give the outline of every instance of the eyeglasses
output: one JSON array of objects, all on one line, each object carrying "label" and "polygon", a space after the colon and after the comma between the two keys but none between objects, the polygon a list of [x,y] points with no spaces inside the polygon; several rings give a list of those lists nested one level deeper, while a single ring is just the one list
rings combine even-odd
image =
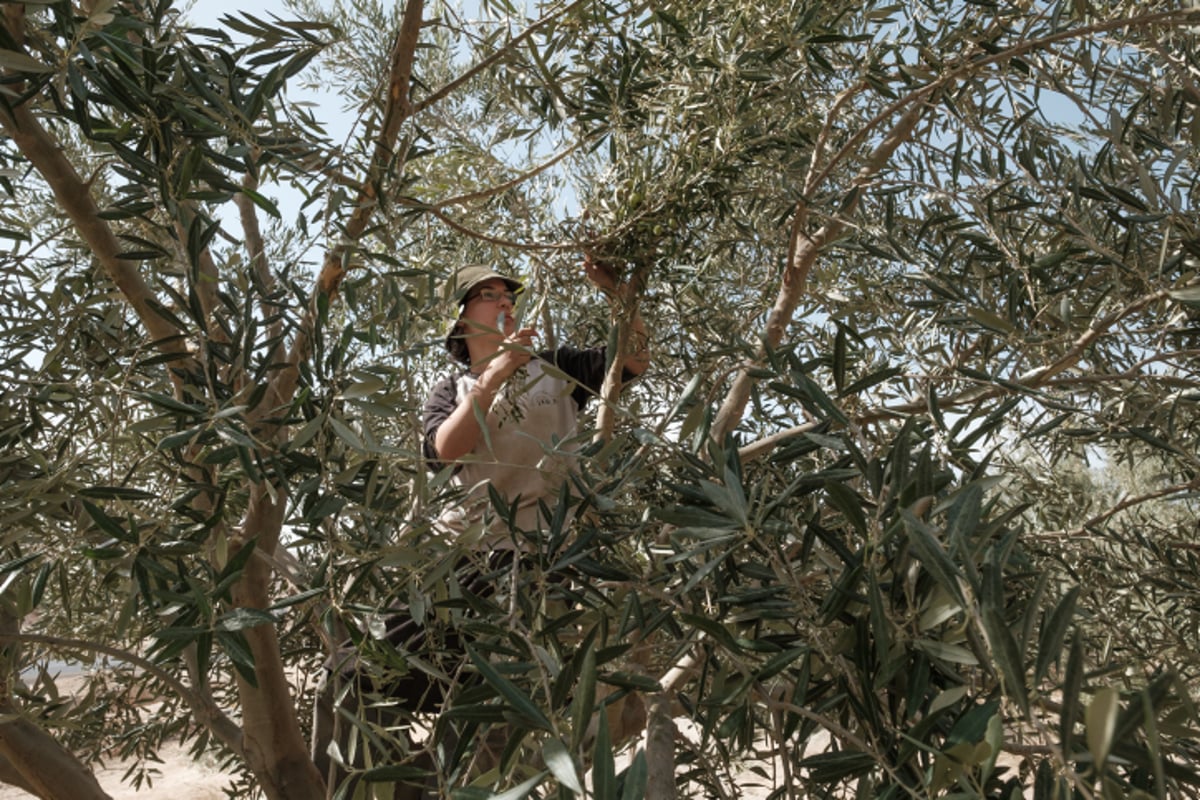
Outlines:
[{"label": "eyeglasses", "polygon": [[516,293],[510,291],[485,288],[479,290],[477,293],[468,298],[468,302],[477,298],[489,303],[494,303],[498,302],[502,299],[507,299],[511,305],[515,305],[517,298]]}]

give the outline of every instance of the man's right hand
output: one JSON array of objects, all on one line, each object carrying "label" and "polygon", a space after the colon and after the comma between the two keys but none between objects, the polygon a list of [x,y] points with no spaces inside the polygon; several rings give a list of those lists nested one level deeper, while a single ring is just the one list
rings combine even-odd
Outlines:
[{"label": "man's right hand", "polygon": [[495,392],[521,367],[529,363],[533,356],[533,342],[538,333],[534,328],[523,328],[506,337],[495,355],[488,362],[479,380],[490,390]]}]

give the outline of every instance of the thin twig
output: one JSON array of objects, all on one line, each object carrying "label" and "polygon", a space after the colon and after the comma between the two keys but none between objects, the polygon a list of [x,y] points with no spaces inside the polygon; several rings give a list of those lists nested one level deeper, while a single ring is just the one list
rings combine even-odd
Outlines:
[{"label": "thin twig", "polygon": [[536,21],[489,56],[411,107],[413,114],[418,114],[450,95],[459,88],[506,57],[519,45],[548,23],[560,16],[567,14],[591,0],[576,0],[569,5],[548,14]]},{"label": "thin twig", "polygon": [[[1004,384],[988,384],[982,387],[968,389],[953,397],[939,399],[939,406],[948,409],[976,403],[1017,392],[1027,393],[1042,387],[1054,377],[1076,364],[1090,347],[1106,332],[1125,318],[1169,296],[1169,290],[1163,289],[1143,296],[1095,321],[1072,344],[1065,354],[1057,359],[1011,379]],[[891,418],[901,418],[926,411],[929,405],[923,398],[895,406],[883,406],[865,411],[854,418],[856,423],[863,424]],[[780,442],[812,430],[814,423],[807,423],[768,436],[740,448],[739,454],[744,461],[750,460],[766,452]]]},{"label": "thin twig", "polygon": [[1090,518],[1077,528],[1028,534],[1034,538],[1040,539],[1061,538],[1073,538],[1087,534],[1092,528],[1105,522],[1123,511],[1148,502],[1177,494],[1195,491],[1200,488],[1200,478],[1190,481],[1162,488],[1133,497],[1127,498],[1108,509]]}]

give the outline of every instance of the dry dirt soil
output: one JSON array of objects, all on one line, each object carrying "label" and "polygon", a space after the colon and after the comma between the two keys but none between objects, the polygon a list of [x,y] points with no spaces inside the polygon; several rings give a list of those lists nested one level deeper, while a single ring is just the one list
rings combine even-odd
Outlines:
[{"label": "dry dirt soil", "polygon": [[[159,753],[164,763],[156,765],[160,774],[155,776],[151,786],[143,784],[139,791],[121,781],[127,765],[113,761],[104,769],[97,770],[96,775],[103,789],[115,800],[224,800],[227,796],[223,791],[230,779],[210,763],[193,761],[187,751],[175,745],[167,745]],[[0,785],[0,800],[27,800],[34,796],[13,787]]]}]

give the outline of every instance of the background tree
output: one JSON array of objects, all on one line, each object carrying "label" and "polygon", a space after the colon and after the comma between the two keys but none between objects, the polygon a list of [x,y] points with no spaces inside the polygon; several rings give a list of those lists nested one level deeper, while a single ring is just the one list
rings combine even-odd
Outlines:
[{"label": "background tree", "polygon": [[[1194,795],[1196,416],[1196,15],[1164,3],[856,4],[757,3],[547,4],[528,17],[508,5],[297,5],[298,21],[226,15],[219,29],[188,29],[170,1],[113,3],[6,4],[0,51],[4,181],[3,459],[5,692],[0,777],[45,797],[103,797],[85,765],[113,746],[147,757],[167,735],[218,748],[241,770],[242,790],[290,800],[435,782],[462,795],[739,796],[759,783],[776,796],[833,795],[849,785],[865,795]],[[452,493],[417,457],[420,405],[441,361],[447,314],[442,278],[468,260],[523,270],[530,288],[518,313],[539,319],[547,340],[621,339],[635,304],[653,329],[654,373],[619,399],[608,381],[577,486],[519,574],[496,574],[492,593],[456,580],[458,553],[430,524]],[[327,655],[349,637],[375,686],[417,671],[444,688],[446,708],[435,720],[348,714],[331,757],[361,782],[331,782],[309,753],[311,685]],[[357,121],[345,142],[333,142],[292,86],[334,86]],[[635,289],[626,305],[579,297],[581,251],[610,262]],[[116,659],[68,703],[43,665],[48,656]],[[389,645],[381,621],[398,604],[429,633],[416,650]],[[493,770],[471,770],[499,723],[509,734]],[[649,728],[615,763],[644,696]],[[466,658],[444,659],[440,636],[470,639]],[[151,718],[127,703],[148,696],[165,703]],[[289,195],[303,198],[293,220],[279,214]],[[1132,463],[1122,494],[1106,482]]]}]

